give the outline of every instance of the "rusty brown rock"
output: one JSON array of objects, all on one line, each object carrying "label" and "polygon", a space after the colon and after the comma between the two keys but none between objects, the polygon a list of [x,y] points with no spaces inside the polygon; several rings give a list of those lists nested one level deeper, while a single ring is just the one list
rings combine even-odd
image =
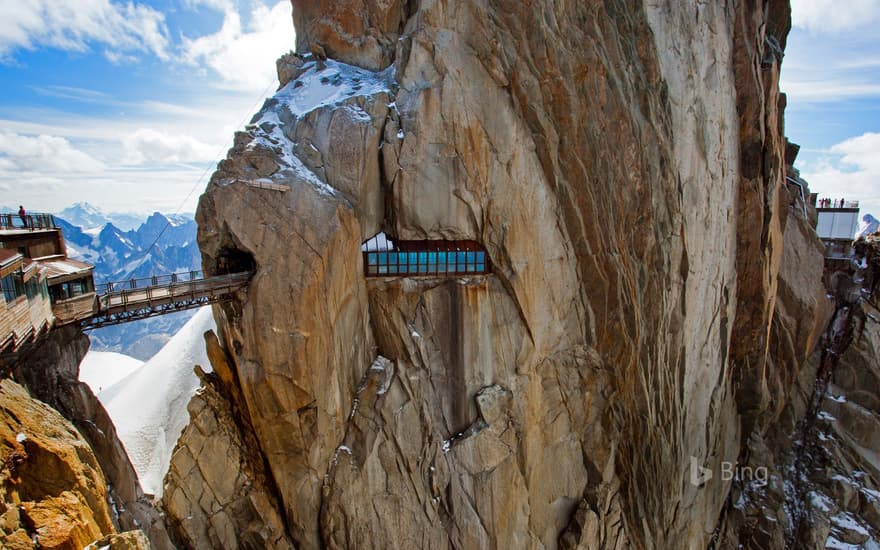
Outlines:
[{"label": "rusty brown rock", "polygon": [[399,36],[406,18],[406,0],[292,0],[294,21],[297,31],[297,51],[301,53],[311,52],[321,57],[328,57],[372,70],[382,70],[392,62]]},{"label": "rusty brown rock", "polygon": [[74,427],[51,407],[30,397],[24,389],[13,381],[7,379],[0,382],[0,449],[3,464],[0,476],[0,502],[3,512],[0,528],[0,541],[4,548],[42,548],[64,550],[79,550],[103,535],[114,532],[106,499],[107,489],[104,477],[97,460],[86,442]]}]

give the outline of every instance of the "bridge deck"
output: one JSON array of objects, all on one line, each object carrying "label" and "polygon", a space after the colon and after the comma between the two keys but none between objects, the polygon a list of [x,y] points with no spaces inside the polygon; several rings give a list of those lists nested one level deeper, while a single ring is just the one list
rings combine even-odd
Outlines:
[{"label": "bridge deck", "polygon": [[125,284],[109,284],[104,286],[105,292],[97,296],[93,314],[80,323],[86,330],[103,326],[118,324],[183,310],[190,309],[217,302],[230,296],[247,285],[252,272],[243,272],[198,279],[193,278],[183,281],[177,280],[176,276],[168,283],[137,287],[134,280],[129,286],[135,288],[124,288]]}]

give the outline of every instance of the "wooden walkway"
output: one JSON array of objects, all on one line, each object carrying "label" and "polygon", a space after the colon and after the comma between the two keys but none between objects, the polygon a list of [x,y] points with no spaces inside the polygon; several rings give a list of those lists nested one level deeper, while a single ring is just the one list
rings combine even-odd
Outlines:
[{"label": "wooden walkway", "polygon": [[200,271],[130,280],[119,283],[109,283],[97,286],[97,295],[91,316],[80,321],[81,326],[86,330],[110,325],[114,325],[199,307],[231,298],[232,294],[246,287],[253,272],[245,272],[209,277],[203,277]]}]

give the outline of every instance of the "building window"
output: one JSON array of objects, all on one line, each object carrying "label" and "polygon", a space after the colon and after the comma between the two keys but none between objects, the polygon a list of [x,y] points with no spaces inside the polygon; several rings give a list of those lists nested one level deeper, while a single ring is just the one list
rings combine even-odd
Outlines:
[{"label": "building window", "polygon": [[21,272],[15,272],[3,277],[0,281],[3,290],[5,301],[9,303],[13,302],[17,297],[22,296],[25,292]]},{"label": "building window", "polygon": [[94,284],[92,276],[56,284],[49,288],[50,295],[53,303],[62,300],[66,300],[75,297],[94,292]]}]

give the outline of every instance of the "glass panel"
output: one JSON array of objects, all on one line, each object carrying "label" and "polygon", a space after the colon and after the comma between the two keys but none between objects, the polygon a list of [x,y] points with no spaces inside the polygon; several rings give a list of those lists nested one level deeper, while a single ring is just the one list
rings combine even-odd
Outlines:
[{"label": "glass panel", "polygon": [[388,268],[386,265],[381,265],[378,267],[379,273],[380,274],[387,274]]},{"label": "glass panel", "polygon": [[373,275],[377,274],[377,269],[375,265],[370,265],[369,264],[367,273]]},{"label": "glass panel", "polygon": [[476,255],[476,261],[479,263],[484,263],[485,261],[485,252],[477,252]]},{"label": "glass panel", "polygon": [[398,266],[395,264],[393,264],[388,266],[388,273],[393,274],[397,274],[398,272]]},{"label": "glass panel", "polygon": [[476,266],[477,271],[480,272],[485,272],[485,264],[483,263],[477,263]]},{"label": "glass panel", "polygon": [[413,265],[417,264],[418,260],[418,254],[415,252],[410,252],[408,255],[408,264]]},{"label": "glass panel", "polygon": [[367,255],[368,259],[368,264],[371,265],[375,265],[377,262],[376,256],[374,253],[370,253]]},{"label": "glass panel", "polygon": [[387,253],[381,252],[383,253],[378,253],[378,263],[381,265],[387,265]]}]

